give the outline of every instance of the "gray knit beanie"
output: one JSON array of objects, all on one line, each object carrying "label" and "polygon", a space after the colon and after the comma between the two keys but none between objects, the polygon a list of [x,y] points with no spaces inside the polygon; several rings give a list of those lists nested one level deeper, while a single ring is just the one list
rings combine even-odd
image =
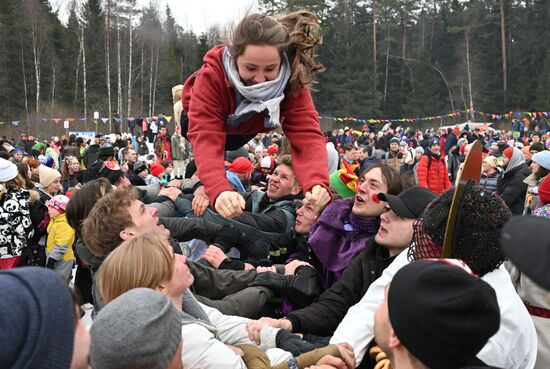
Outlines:
[{"label": "gray knit beanie", "polygon": [[169,299],[158,292],[145,288],[138,288],[129,291],[116,298],[104,307],[95,318],[90,331],[91,339],[90,359],[93,369],[119,369],[136,367],[154,369],[166,369],[173,358],[182,339],[181,327],[182,321],[179,314]]}]

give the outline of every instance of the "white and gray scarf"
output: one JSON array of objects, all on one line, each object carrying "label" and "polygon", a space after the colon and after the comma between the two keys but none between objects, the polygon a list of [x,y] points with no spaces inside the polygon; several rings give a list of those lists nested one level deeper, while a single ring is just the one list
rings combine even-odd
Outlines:
[{"label": "white and gray scarf", "polygon": [[227,119],[227,124],[233,128],[238,128],[240,124],[248,119],[253,115],[260,112],[265,112],[264,121],[264,126],[269,129],[274,129],[280,125],[280,104],[285,97],[284,92],[290,77],[290,66],[286,54],[283,54],[283,58],[279,73],[274,80],[260,83],[250,86],[244,85],[240,78],[235,60],[226,46],[222,58],[225,71],[232,86],[243,98],[237,107],[234,113],[229,115]]}]

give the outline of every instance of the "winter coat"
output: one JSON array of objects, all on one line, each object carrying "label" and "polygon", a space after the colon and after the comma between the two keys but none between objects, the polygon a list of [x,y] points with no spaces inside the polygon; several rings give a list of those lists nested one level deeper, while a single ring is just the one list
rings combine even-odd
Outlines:
[{"label": "winter coat", "polygon": [[[249,319],[236,316],[225,315],[216,309],[207,306],[198,302],[191,292],[187,291],[184,296],[182,306],[183,310],[180,314],[182,322],[182,336],[183,340],[182,355],[183,367],[188,368],[213,369],[248,369],[242,359],[226,345],[256,344],[249,337],[246,328]],[[277,330],[267,325],[261,331],[262,344],[260,348],[265,350],[274,348]],[[277,363],[289,358],[290,354],[277,349],[273,351],[278,354],[278,358],[269,357]]]},{"label": "winter coat", "polygon": [[519,215],[523,214],[525,194],[527,189],[527,184],[523,182],[525,178],[531,174],[531,169],[524,163],[522,163],[508,171],[506,171],[499,176],[497,182],[497,191],[506,204],[515,215]]},{"label": "winter coat", "polygon": [[[526,276],[520,272],[514,264],[508,261],[505,264],[516,290],[523,302],[527,305],[548,310],[550,310],[550,304],[548,300],[548,292],[539,286]],[[550,368],[550,319],[530,314],[537,332],[538,344],[537,360],[534,369],[545,369]]]},{"label": "winter coat", "polygon": [[22,254],[27,251],[29,243],[29,238],[33,236],[34,230],[31,222],[29,208],[29,191],[22,189],[9,189],[0,196],[0,269],[8,269],[17,266]]},{"label": "winter coat", "polygon": [[527,188],[525,198],[524,208],[523,215],[530,214],[538,207],[539,207],[540,203],[538,192],[538,188],[544,179],[545,177],[541,178],[537,181],[535,173],[531,173],[528,177],[525,178],[523,182],[527,184]]},{"label": "winter coat", "polygon": [[395,257],[390,257],[387,249],[375,242],[374,237],[370,237],[366,242],[366,248],[358,255],[352,261],[344,270],[340,279],[327,290],[321,294],[317,302],[305,308],[291,312],[286,318],[292,322],[292,332],[309,333],[320,336],[331,336],[338,325],[345,316],[349,308],[359,302],[370,286],[382,273],[385,268],[391,264]]},{"label": "winter coat", "polygon": [[55,246],[66,248],[68,249],[63,255],[62,261],[68,261],[74,260],[73,246],[75,239],[75,231],[67,222],[66,214],[61,214],[51,219],[47,228],[48,235],[46,247],[49,254],[53,251]]},{"label": "winter coat", "polygon": [[[537,353],[537,341],[536,332],[529,315],[514,288],[509,275],[502,264],[500,267],[482,276],[481,279],[488,283],[495,291],[501,315],[500,329],[489,340],[483,348],[476,356],[485,363],[499,368],[520,369],[533,368]],[[373,282],[366,293],[357,304],[351,307],[331,338],[330,344],[348,342],[353,348],[358,365],[362,362],[367,350],[368,343],[374,338],[374,322],[375,310],[384,300],[384,290],[391,282],[397,271],[410,262],[407,257],[409,250],[403,250],[383,272],[379,279]]]},{"label": "winter coat", "polygon": [[437,195],[452,187],[449,178],[447,168],[443,155],[435,156],[429,149],[426,154],[427,155],[422,156],[417,167],[418,185],[429,189]]},{"label": "winter coat", "polygon": [[482,173],[480,181],[480,188],[488,191],[492,193],[496,193],[497,191],[497,184],[500,173],[499,171],[495,171],[495,172],[489,175]]},{"label": "winter coat", "polygon": [[159,133],[156,137],[154,144],[154,150],[158,160],[160,161],[165,160],[172,160],[171,148],[171,144],[170,137],[163,135]]},{"label": "winter coat", "polygon": [[189,158],[188,145],[187,140],[180,135],[174,134],[171,138],[171,152],[173,160],[184,160]]},{"label": "winter coat", "polygon": [[377,233],[380,225],[380,218],[362,219],[363,224],[354,227],[350,222],[352,208],[354,199],[345,199],[341,200],[334,200],[327,206],[319,218],[317,223],[313,226],[310,233],[308,245],[321,264],[325,288],[330,288],[332,284],[340,278],[345,268],[350,264],[353,259],[365,249],[365,243],[367,239]]},{"label": "winter coat", "polygon": [[[259,133],[274,130],[264,126],[264,113],[255,114],[235,128],[230,127],[226,122],[227,117],[235,112],[237,106],[235,92],[226,75],[222,61],[222,57],[225,46],[221,45],[215,47],[206,54],[202,68],[185,82],[182,99],[184,110],[188,113],[189,123],[188,137],[192,145],[198,168],[205,190],[213,206],[220,192],[232,190],[225,176],[223,149],[228,138],[242,136],[252,137]],[[282,130],[291,143],[294,169],[304,193],[309,191],[314,185],[322,185],[330,194],[325,139],[320,129],[318,114],[312,100],[310,89],[304,86],[295,97],[287,91],[280,105],[280,117]]]}]

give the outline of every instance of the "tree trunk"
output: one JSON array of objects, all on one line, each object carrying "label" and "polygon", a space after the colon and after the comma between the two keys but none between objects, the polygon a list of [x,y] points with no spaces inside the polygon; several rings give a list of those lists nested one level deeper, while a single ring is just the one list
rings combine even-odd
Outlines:
[{"label": "tree trunk", "polygon": [[29,117],[28,100],[27,82],[26,77],[25,65],[24,60],[25,60],[24,55],[23,43],[21,39],[21,55],[22,75],[23,79],[24,95],[24,102],[27,121],[27,131],[30,135]]},{"label": "tree trunk", "polygon": [[[84,41],[84,28],[82,28],[81,32],[80,45],[82,53],[83,73],[83,102],[84,116],[87,120],[88,115],[87,114],[87,84],[86,61],[86,55]],[[96,123],[96,134],[98,129],[97,124],[97,120]],[[87,121],[86,119],[85,128],[86,130]]]},{"label": "tree trunk", "polygon": [[372,0],[372,25],[373,53],[373,69],[374,73],[373,84],[373,92],[375,95],[377,88],[377,35],[376,22],[377,18],[376,9],[376,0]]},{"label": "tree trunk", "polygon": [[158,70],[160,55],[160,47],[157,47],[157,53],[155,63],[154,81],[153,86],[153,101],[152,108],[153,114],[155,114],[156,98],[156,90],[158,78]]},{"label": "tree trunk", "polygon": [[434,52],[433,51],[433,47],[435,31],[436,19],[437,13],[436,0],[433,0],[433,12],[432,23],[430,39],[430,53]]},{"label": "tree trunk", "polygon": [[142,45],[141,50],[141,60],[140,73],[141,79],[140,77],[141,82],[140,101],[140,113],[143,114],[144,109],[143,109],[144,89],[144,48]]},{"label": "tree trunk", "polygon": [[80,36],[79,39],[79,53],[77,59],[77,64],[75,74],[75,85],[74,102],[76,105],[78,93],[78,81],[79,77],[80,65],[82,57],[82,49],[80,41]]},{"label": "tree trunk", "polygon": [[52,64],[52,83],[51,102],[51,114],[53,114],[55,110],[55,94],[56,74],[56,69],[55,64]]},{"label": "tree trunk", "polygon": [[388,27],[387,39],[386,60],[385,72],[384,93],[384,110],[387,97],[387,90],[389,71],[389,62],[390,42],[390,33],[391,27],[389,23],[388,23],[387,27]]},{"label": "tree trunk", "polygon": [[128,78],[127,97],[128,95],[127,104],[127,116],[131,116],[131,111],[132,89],[132,65],[133,47],[132,24],[132,8],[129,13],[129,19],[128,23],[129,31],[129,59],[128,74]]},{"label": "tree trunk", "polygon": [[112,127],[112,100],[111,91],[110,68],[110,11],[111,9],[110,0],[108,0],[106,6],[105,29],[105,47],[106,69],[106,80],[107,88],[108,108],[109,128],[109,132],[113,132]]},{"label": "tree trunk", "polygon": [[467,69],[468,87],[469,101],[470,119],[473,123],[474,121],[473,102],[472,85],[471,78],[470,57],[469,38],[469,34],[470,30],[468,28],[465,32],[466,44],[466,55]]},{"label": "tree trunk", "polygon": [[37,116],[41,115],[40,114],[40,89],[41,67],[40,65],[41,61],[41,57],[37,37],[36,31],[37,33],[36,26],[34,19],[32,23],[33,26],[31,30],[32,36],[33,58],[34,64],[36,95],[36,99],[35,104],[36,102],[35,111]]},{"label": "tree trunk", "polygon": [[148,116],[152,118],[153,102],[153,69],[154,57],[153,48],[154,46],[152,42],[151,45],[151,49],[150,64],[149,85],[149,110],[148,108],[149,113]]},{"label": "tree trunk", "polygon": [[120,20],[117,12],[117,19],[116,17],[117,25],[117,112],[119,115],[119,117],[122,116],[122,84],[121,61],[121,55],[120,32]]},{"label": "tree trunk", "polygon": [[506,109],[507,101],[507,66],[506,55],[507,57],[506,48],[506,44],[505,21],[504,0],[499,0],[500,8],[500,20],[501,36],[502,68],[503,90],[503,109]]}]

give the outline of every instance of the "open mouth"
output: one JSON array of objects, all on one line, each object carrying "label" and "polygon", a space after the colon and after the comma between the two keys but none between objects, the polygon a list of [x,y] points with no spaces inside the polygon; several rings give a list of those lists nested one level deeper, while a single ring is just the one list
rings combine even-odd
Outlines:
[{"label": "open mouth", "polygon": [[357,204],[362,204],[366,202],[361,196],[357,195],[355,198],[356,205]]}]

